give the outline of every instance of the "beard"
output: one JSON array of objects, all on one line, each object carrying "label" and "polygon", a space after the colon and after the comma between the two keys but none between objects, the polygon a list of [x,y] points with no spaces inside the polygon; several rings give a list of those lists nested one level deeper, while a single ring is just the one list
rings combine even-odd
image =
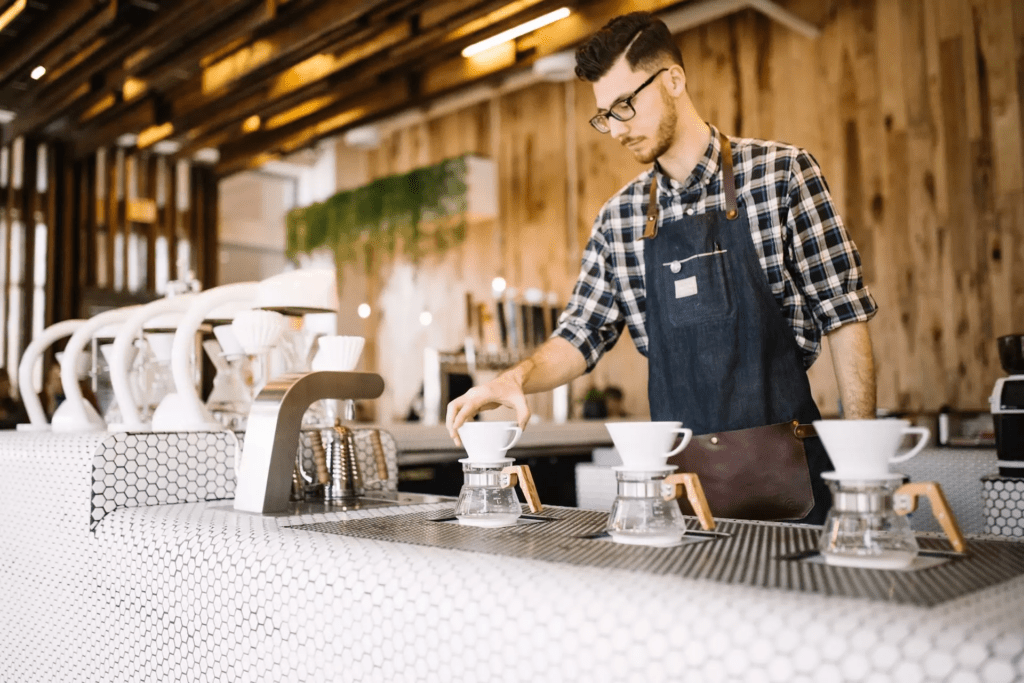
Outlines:
[{"label": "beard", "polygon": [[631,139],[624,140],[623,144],[627,146],[639,162],[645,164],[651,163],[668,151],[674,142],[678,121],[678,116],[674,102],[663,89],[661,94],[665,112],[658,124],[653,143],[648,149],[633,149],[628,147]]}]

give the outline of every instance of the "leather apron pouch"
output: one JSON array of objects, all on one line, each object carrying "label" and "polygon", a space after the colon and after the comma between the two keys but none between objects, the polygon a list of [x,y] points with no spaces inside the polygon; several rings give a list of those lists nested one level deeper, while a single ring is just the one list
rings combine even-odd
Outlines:
[{"label": "leather apron pouch", "polygon": [[[802,439],[816,436],[812,425],[800,425],[796,421],[739,430],[694,436],[685,451],[668,459],[669,464],[678,466],[680,472],[692,472],[698,475],[711,512],[716,518],[727,518],[770,521],[803,519],[812,509],[814,504],[809,468]],[[679,499],[683,515],[695,515],[694,511],[684,497]]]}]

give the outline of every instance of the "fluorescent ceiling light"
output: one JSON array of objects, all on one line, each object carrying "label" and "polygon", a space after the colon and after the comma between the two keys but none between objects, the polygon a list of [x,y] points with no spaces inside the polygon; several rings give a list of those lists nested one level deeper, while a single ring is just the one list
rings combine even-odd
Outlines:
[{"label": "fluorescent ceiling light", "polygon": [[13,111],[5,109],[0,109],[0,124],[6,124],[12,122],[15,118],[17,114]]},{"label": "fluorescent ceiling light", "polygon": [[219,162],[220,158],[220,154],[218,148],[205,147],[198,150],[194,153],[193,158],[196,162],[208,164],[215,164]]},{"label": "fluorescent ceiling light", "polygon": [[16,2],[4,11],[0,16],[0,32],[17,17],[22,12],[27,8],[27,0],[16,0]]},{"label": "fluorescent ceiling light", "polygon": [[161,140],[153,145],[153,151],[159,154],[166,155],[175,154],[181,149],[181,143],[173,140]]},{"label": "fluorescent ceiling light", "polygon": [[44,66],[40,65],[35,67],[32,71],[30,75],[33,80],[38,80],[46,74],[46,70]]},{"label": "fluorescent ceiling light", "polygon": [[484,40],[466,47],[462,52],[462,57],[470,57],[507,41],[511,40],[569,16],[570,12],[569,8],[563,7]]}]

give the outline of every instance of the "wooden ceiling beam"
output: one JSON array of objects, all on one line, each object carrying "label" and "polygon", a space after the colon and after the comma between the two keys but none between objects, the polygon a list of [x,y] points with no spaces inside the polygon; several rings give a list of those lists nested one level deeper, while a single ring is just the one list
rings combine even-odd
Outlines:
[{"label": "wooden ceiling beam", "polygon": [[[286,72],[263,84],[256,92],[238,101],[232,106],[220,109],[216,119],[199,124],[200,132],[190,132],[188,142],[181,153],[186,154],[224,139],[227,127],[239,127],[241,122],[255,114],[265,119],[283,110],[328,95],[357,77],[361,80],[395,71],[408,71],[420,69],[436,60],[438,38],[464,25],[482,18],[505,6],[504,0],[476,1],[459,3],[459,12],[452,12],[447,21],[436,21],[426,41],[419,35],[412,37],[393,28],[380,32],[368,28],[360,38],[375,34],[373,39],[350,48],[317,74],[294,80],[298,87],[293,90],[281,85],[290,79]],[[529,12],[528,16],[508,16],[489,33],[499,31],[539,15],[556,5],[561,6],[565,0],[523,0],[517,5]],[[446,51],[456,51],[476,40],[477,33],[467,33]],[[368,57],[366,63],[360,63],[354,57],[346,59],[346,53],[355,53],[359,57]],[[411,42],[415,43],[413,51],[406,48]],[[186,124],[178,129],[196,129]],[[396,51],[401,53],[401,58],[394,56]],[[382,59],[378,53],[387,53]]]},{"label": "wooden ceiling beam", "polygon": [[394,56],[399,57],[421,51],[424,45],[437,46],[459,43],[459,50],[475,41],[473,37],[483,32],[492,35],[541,15],[550,10],[551,6],[561,6],[574,3],[563,0],[518,0],[510,3],[506,0],[490,0],[486,2],[476,2],[466,9],[433,23],[414,39],[407,42]]},{"label": "wooden ceiling beam", "polygon": [[373,30],[367,16],[389,4],[387,0],[329,0],[314,7],[310,12],[295,18],[277,32],[260,38],[270,46],[271,54],[231,81],[231,87],[215,92],[204,92],[201,83],[191,81],[180,88],[168,93],[168,97],[175,105],[175,116],[197,122],[213,118],[219,110],[258,92],[268,79],[320,53],[348,46],[361,39],[366,40],[385,26],[378,24]]},{"label": "wooden ceiling beam", "polygon": [[50,18],[18,39],[19,44],[24,45],[24,49],[12,50],[0,57],[0,84],[4,84],[23,70],[39,63],[38,58],[52,45],[63,38],[78,25],[88,20],[94,13],[102,10],[106,5],[111,4],[108,0],[78,0],[54,9]]},{"label": "wooden ceiling beam", "polygon": [[35,97],[25,103],[25,108],[45,112],[57,106],[83,82],[90,82],[94,76],[101,75],[106,83],[112,87],[120,88],[126,75],[122,63],[127,57],[152,44],[160,44],[162,36],[175,35],[189,30],[189,26],[202,25],[237,11],[240,6],[256,0],[224,0],[220,2],[210,2],[206,0],[185,0],[171,4],[169,15],[157,15],[142,28],[134,28],[122,23],[120,29],[130,29],[132,37],[129,41],[117,34],[106,37],[102,48],[90,59],[69,71],[66,77],[44,89]]},{"label": "wooden ceiling beam", "polygon": [[407,81],[397,79],[383,84],[375,91],[350,98],[275,130],[256,133],[238,142],[227,143],[221,149],[221,160],[216,169],[218,175],[227,175],[251,166],[258,154],[290,153],[351,125],[353,121],[361,121],[390,114],[407,105],[411,96]]},{"label": "wooden ceiling beam", "polygon": [[91,129],[87,134],[77,131],[71,136],[73,154],[76,158],[90,153],[101,147],[112,145],[122,135],[126,133],[137,133],[156,124],[156,113],[152,102],[148,100],[143,100],[135,103],[127,109],[122,111],[120,116],[103,127]]},{"label": "wooden ceiling beam", "polygon": [[[279,19],[277,4],[263,0],[255,3],[206,32],[199,38],[190,42],[183,38],[161,46],[160,50],[151,50],[132,59],[126,60],[126,71],[130,76],[145,80],[149,89],[162,91],[201,72],[203,61],[225,47],[234,44],[243,45],[251,40],[261,28]],[[295,11],[303,3],[296,1],[289,8],[289,12]]]},{"label": "wooden ceiling beam", "polygon": [[[459,57],[444,61],[425,73],[422,93],[409,92],[404,100],[396,102],[383,111],[366,112],[361,115],[338,120],[335,126],[318,125],[329,113],[318,114],[297,122],[288,131],[278,135],[261,135],[247,138],[242,142],[226,143],[222,148],[222,158],[216,169],[218,175],[224,176],[241,171],[281,154],[285,154],[316,143],[320,139],[400,111],[424,105],[438,95],[508,74],[528,66],[539,57],[574,47],[614,16],[643,9],[657,11],[676,4],[679,0],[598,0],[587,4],[572,15],[574,20],[563,20],[488,52],[489,58],[476,61]],[[432,80],[443,85],[433,90],[428,85]]]},{"label": "wooden ceiling beam", "polygon": [[[208,146],[210,134],[217,136],[227,126],[238,126],[240,122],[255,114],[265,120],[323,98],[339,99],[355,89],[368,89],[373,87],[375,78],[382,70],[372,65],[372,60],[379,52],[404,41],[410,33],[407,25],[399,24],[389,29],[379,30],[372,27],[360,33],[366,40],[330,58],[323,59],[318,69],[302,69],[300,64],[266,81],[250,95],[237,101],[231,106],[220,109],[215,117],[203,120],[199,125],[190,128],[195,134],[190,134],[187,149]],[[346,73],[344,78],[337,77],[342,70]]]}]

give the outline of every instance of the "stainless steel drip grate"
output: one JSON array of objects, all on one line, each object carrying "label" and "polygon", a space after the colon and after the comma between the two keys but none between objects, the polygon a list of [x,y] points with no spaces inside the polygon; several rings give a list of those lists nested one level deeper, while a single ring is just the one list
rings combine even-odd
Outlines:
[{"label": "stainless steel drip grate", "polygon": [[[304,524],[286,528],[579,565],[618,569],[727,583],[926,606],[937,605],[1024,574],[1024,544],[989,540],[969,540],[969,555],[926,570],[911,572],[897,572],[835,567],[818,563],[790,561],[784,558],[816,549],[821,528],[720,520],[716,535],[703,542],[664,548],[622,545],[594,539],[603,529],[608,515],[600,512],[548,507],[541,514],[551,522],[490,529],[434,522],[452,516],[449,509],[362,519]],[[921,550],[944,550],[944,540],[920,537]],[[687,518],[693,528],[697,521]]]}]

